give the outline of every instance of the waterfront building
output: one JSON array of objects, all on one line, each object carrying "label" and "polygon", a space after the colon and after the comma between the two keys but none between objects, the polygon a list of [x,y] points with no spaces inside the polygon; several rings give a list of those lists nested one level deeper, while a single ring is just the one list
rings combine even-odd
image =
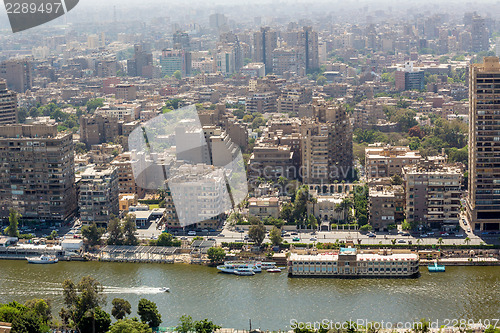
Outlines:
[{"label": "waterfront building", "polygon": [[394,278],[406,278],[419,276],[419,260],[418,255],[410,251],[393,251],[384,249],[378,250],[358,250],[355,248],[340,248],[339,251],[311,254],[305,254],[291,253],[288,262],[288,272],[290,277],[326,277],[349,278],[385,278],[389,277]]},{"label": "waterfront building", "polygon": [[8,217],[10,208],[14,208],[26,219],[63,222],[73,216],[76,210],[76,201],[74,151],[72,135],[66,132],[58,133],[56,125],[5,125],[0,127],[0,215],[3,219]]},{"label": "waterfront building", "polygon": [[404,217],[404,190],[402,186],[386,186],[380,185],[369,188],[368,202],[369,224],[373,227],[375,231],[387,231],[389,225],[397,223],[402,221]]},{"label": "waterfront building", "polygon": [[81,224],[88,225],[95,222],[98,226],[106,227],[112,216],[110,215],[119,216],[119,196],[118,175],[116,167],[112,166],[104,167],[90,166],[79,175],[81,178],[78,183],[79,189],[79,195],[78,202]]},{"label": "waterfront building", "polygon": [[461,185],[463,174],[462,166],[454,165],[447,165],[438,160],[426,160],[416,165],[403,167],[403,174],[405,190],[405,210],[407,222],[413,225],[421,225],[431,228],[437,228],[441,230],[455,230],[459,223],[460,209],[461,205],[460,200],[462,192]]},{"label": "waterfront building", "polygon": [[469,167],[467,209],[467,215],[471,228],[475,230],[500,230],[500,104],[500,100],[496,94],[500,89],[500,68],[499,57],[484,57],[484,63],[471,65],[469,81],[469,142],[468,146],[469,158]]}]

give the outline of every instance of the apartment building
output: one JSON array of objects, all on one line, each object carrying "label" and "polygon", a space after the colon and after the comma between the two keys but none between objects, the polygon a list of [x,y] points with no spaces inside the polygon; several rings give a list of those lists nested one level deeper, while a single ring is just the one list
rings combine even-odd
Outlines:
[{"label": "apartment building", "polygon": [[304,119],[301,125],[302,146],[301,172],[304,183],[331,183],[336,180],[350,179],[353,175],[353,165],[352,132],[346,113],[343,107],[337,104],[318,99],[312,103],[314,119]]},{"label": "apartment building", "polygon": [[394,146],[386,145],[388,146],[369,147],[365,148],[365,169],[367,178],[370,179],[387,177],[391,177],[397,174],[401,175],[404,166],[413,165],[421,161],[422,157],[418,151],[412,151],[409,147],[399,146]]},{"label": "apartment building", "polygon": [[467,216],[472,228],[476,230],[500,230],[500,106],[500,102],[497,94],[500,92],[500,68],[499,57],[485,57],[483,64],[475,64],[470,67],[469,88],[469,150],[469,170],[467,208]]},{"label": "apartment building", "polygon": [[245,104],[247,112],[254,113],[273,113],[277,111],[277,93],[274,91],[256,91],[254,92],[250,92],[246,98]]},{"label": "apartment building", "polygon": [[127,101],[132,101],[137,99],[137,89],[135,85],[129,84],[117,84],[115,87],[115,98]]},{"label": "apartment building", "polygon": [[278,112],[283,113],[287,113],[295,115],[299,114],[299,106],[306,104],[311,102],[312,96],[312,90],[299,85],[286,86],[288,87],[283,88],[281,95],[277,100]]},{"label": "apartment building", "polygon": [[19,93],[23,93],[32,88],[33,84],[33,67],[31,62],[27,60],[21,59],[10,59],[0,63],[0,78],[6,79],[8,88],[15,91]]},{"label": "apartment building", "polygon": [[119,212],[119,190],[118,175],[116,167],[112,166],[105,167],[91,166],[80,174],[80,180],[78,181],[79,191],[79,195],[78,202],[81,224],[88,225],[95,222],[99,227],[106,227],[112,215],[118,216]]},{"label": "apartment building", "polygon": [[138,198],[143,198],[145,194],[145,189],[138,186],[137,184],[142,184],[145,182],[143,180],[139,180],[136,182],[133,172],[133,168],[132,163],[135,163],[132,158],[132,152],[124,152],[117,156],[111,163],[112,166],[116,167],[118,175],[119,194],[136,194]]},{"label": "apartment building", "polygon": [[461,204],[460,200],[462,193],[461,185],[462,181],[463,173],[461,166],[455,165],[446,165],[435,160],[426,160],[414,165],[403,167],[403,172],[405,191],[405,210],[407,222],[432,228],[438,228],[442,230],[454,230],[458,224]]},{"label": "apartment building", "polygon": [[273,144],[262,143],[255,147],[250,157],[248,164],[248,173],[251,183],[259,178],[263,178],[269,180],[277,181],[280,177],[284,177],[288,179],[292,179],[296,178],[297,170],[298,166],[294,162],[294,155],[289,146],[284,146]]},{"label": "apartment building", "polygon": [[402,186],[376,186],[369,189],[368,203],[369,223],[374,229],[376,231],[388,230],[388,226],[402,221],[404,217],[404,190]]},{"label": "apartment building", "polygon": [[279,199],[276,197],[262,197],[258,198],[248,198],[249,211],[249,215],[261,218],[271,217],[278,218],[280,211]]},{"label": "apartment building", "polygon": [[114,141],[119,134],[118,118],[99,114],[93,115],[88,115],[80,117],[80,141],[86,144],[89,149],[91,145],[103,143],[110,142]]},{"label": "apartment building", "polygon": [[0,127],[0,214],[1,218],[8,218],[9,208],[14,208],[26,219],[34,219],[42,221],[62,222],[73,216],[76,210],[76,196],[74,166],[74,149],[72,135],[67,133],[57,133],[57,125],[5,125]]},{"label": "apartment building", "polygon": [[0,81],[0,125],[13,124],[17,122],[17,95],[15,92],[7,90],[7,83],[4,81]]}]

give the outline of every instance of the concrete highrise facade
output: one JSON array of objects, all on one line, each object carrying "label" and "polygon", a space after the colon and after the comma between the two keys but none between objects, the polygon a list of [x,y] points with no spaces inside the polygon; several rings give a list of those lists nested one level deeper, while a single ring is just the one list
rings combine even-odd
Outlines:
[{"label": "concrete highrise facade", "polygon": [[67,133],[57,133],[57,125],[6,125],[0,127],[0,188],[0,215],[3,219],[8,217],[10,208],[14,208],[26,219],[34,219],[42,221],[62,222],[73,216],[77,207],[74,164],[74,149],[72,135]]},{"label": "concrete highrise facade", "polygon": [[262,27],[259,32],[254,32],[254,62],[260,62],[265,63],[266,73],[271,73],[273,68],[273,52],[277,45],[277,35],[276,31],[272,31],[269,27]]},{"label": "concrete highrise facade", "polygon": [[23,93],[32,88],[33,82],[32,64],[28,60],[18,59],[12,59],[0,63],[0,78],[6,79],[8,88],[15,91],[19,93]]},{"label": "concrete highrise facade", "polygon": [[469,74],[469,165],[467,209],[467,217],[472,228],[476,230],[500,230],[500,224],[500,103],[500,99],[494,95],[500,90],[500,63],[498,57],[485,57],[483,64],[475,64],[470,67]]},{"label": "concrete highrise facade", "polygon": [[13,124],[17,122],[17,95],[15,92],[7,90],[7,85],[5,81],[3,82],[0,81],[0,125],[4,125]]}]

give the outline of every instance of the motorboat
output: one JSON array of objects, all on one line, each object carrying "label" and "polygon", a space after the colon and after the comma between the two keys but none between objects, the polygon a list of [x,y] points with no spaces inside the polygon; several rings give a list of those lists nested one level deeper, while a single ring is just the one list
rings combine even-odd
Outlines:
[{"label": "motorboat", "polygon": [[259,263],[260,265],[262,270],[267,270],[276,268],[276,263],[274,262],[261,262]]},{"label": "motorboat", "polygon": [[58,262],[58,259],[54,256],[42,255],[39,257],[28,257],[26,258],[28,262],[28,263],[37,264],[53,264]]},{"label": "motorboat", "polygon": [[164,292],[170,292],[170,288],[164,287],[163,287],[159,289],[161,290],[159,291]]},{"label": "motorboat", "polygon": [[251,276],[257,274],[250,268],[240,268],[236,270],[234,274],[242,276]]},{"label": "motorboat", "polygon": [[428,267],[428,271],[431,272],[445,272],[445,266],[443,265],[438,265],[436,261],[434,264],[435,265],[429,265]]},{"label": "motorboat", "polygon": [[238,270],[239,271],[245,272],[249,270],[253,272],[254,274],[262,271],[260,265],[260,263],[244,261],[228,261],[221,265],[217,266],[217,269],[224,273],[234,274],[241,275],[254,275],[252,274],[237,274]]},{"label": "motorboat", "polygon": [[280,273],[281,271],[281,269],[279,268],[271,268],[267,269],[267,272],[272,273]]}]

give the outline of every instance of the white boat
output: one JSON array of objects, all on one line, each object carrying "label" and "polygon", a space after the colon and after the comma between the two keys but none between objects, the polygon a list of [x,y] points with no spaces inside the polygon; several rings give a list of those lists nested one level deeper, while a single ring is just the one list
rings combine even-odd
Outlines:
[{"label": "white boat", "polygon": [[250,268],[240,268],[236,270],[234,274],[242,276],[251,276],[257,274]]},{"label": "white boat", "polygon": [[163,287],[159,289],[161,290],[159,291],[164,292],[170,292],[170,288]]},{"label": "white boat", "polygon": [[274,262],[261,262],[259,263],[262,269],[263,270],[267,270],[276,268],[276,263]]},{"label": "white boat", "polygon": [[[254,262],[234,261],[229,261],[224,263],[224,265],[221,265],[217,266],[217,269],[224,273],[235,274],[240,270],[244,271],[249,270],[253,272],[253,273],[260,272],[261,268],[257,266],[258,265]],[[242,274],[237,274],[240,275],[244,275]]]},{"label": "white boat", "polygon": [[277,268],[271,268],[266,270],[268,271],[266,272],[273,273],[280,273],[281,271],[281,269]]},{"label": "white boat", "polygon": [[34,257],[28,258],[27,256],[28,263],[37,264],[53,264],[58,262],[58,259],[54,256],[42,255],[39,257]]}]

